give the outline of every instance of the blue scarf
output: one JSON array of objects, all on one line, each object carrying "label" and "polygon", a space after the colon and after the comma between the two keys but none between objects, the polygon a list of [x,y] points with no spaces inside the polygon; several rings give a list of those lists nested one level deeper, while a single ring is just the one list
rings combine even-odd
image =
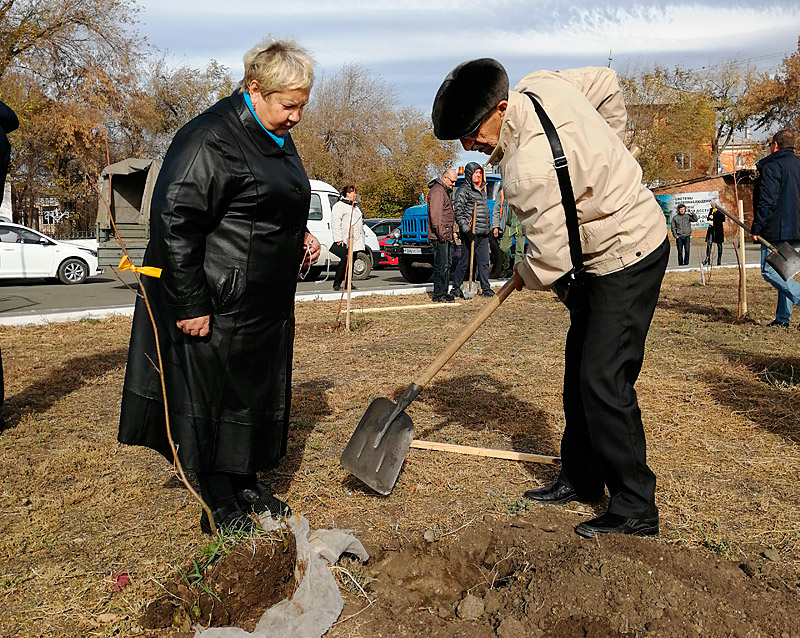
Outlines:
[{"label": "blue scarf", "polygon": [[244,99],[249,110],[255,119],[261,127],[275,142],[280,148],[283,148],[285,143],[285,136],[277,136],[267,129],[260,121],[254,110],[251,97],[248,93],[244,93]]}]

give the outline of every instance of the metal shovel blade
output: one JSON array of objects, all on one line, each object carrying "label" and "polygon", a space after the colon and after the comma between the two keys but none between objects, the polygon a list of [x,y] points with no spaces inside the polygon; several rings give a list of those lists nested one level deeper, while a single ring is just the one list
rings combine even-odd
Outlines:
[{"label": "metal shovel blade", "polygon": [[349,472],[375,491],[383,495],[390,494],[396,482],[403,463],[413,439],[414,427],[411,419],[404,411],[397,415],[386,430],[382,437],[380,435],[396,407],[396,403],[386,398],[381,397],[376,399],[370,404],[352,435],[340,458],[341,465]]},{"label": "metal shovel blade", "polygon": [[766,262],[770,264],[775,271],[786,281],[789,281],[800,272],[800,255],[788,242],[782,242],[776,246],[776,250],[770,252],[766,258]]}]

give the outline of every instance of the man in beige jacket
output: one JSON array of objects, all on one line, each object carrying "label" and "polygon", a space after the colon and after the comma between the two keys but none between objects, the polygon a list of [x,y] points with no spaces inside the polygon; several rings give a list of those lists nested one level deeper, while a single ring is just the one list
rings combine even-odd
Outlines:
[{"label": "man in beige jacket", "polygon": [[608,533],[657,535],[659,514],[654,501],[655,476],[647,465],[645,437],[634,386],[642,365],[646,337],[655,308],[669,252],[664,217],[651,192],[641,184],[642,170],[622,142],[626,121],[625,104],[614,72],[606,68],[584,68],[560,72],[538,71],[528,75],[510,92],[506,70],[495,60],[485,58],[460,64],[446,77],[435,98],[432,114],[435,135],[440,139],[460,139],[465,149],[487,153],[490,163],[499,163],[506,198],[517,212],[529,243],[524,261],[515,267],[516,289],[546,290],[564,282],[572,267],[564,208],[550,144],[531,100],[536,99],[553,122],[566,155],[576,205],[585,272],[582,285],[570,294],[570,326],[566,342],[563,399],[566,423],[561,445],[562,467],[558,480],[549,486],[524,493],[538,503],[555,504],[601,498],[607,485],[611,497],[607,514],[577,525],[576,532],[587,537]]}]

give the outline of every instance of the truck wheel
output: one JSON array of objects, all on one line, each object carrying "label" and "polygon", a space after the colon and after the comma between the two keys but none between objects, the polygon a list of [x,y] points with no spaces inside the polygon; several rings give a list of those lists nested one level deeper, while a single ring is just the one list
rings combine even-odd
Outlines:
[{"label": "truck wheel", "polygon": [[372,259],[370,254],[359,250],[354,259],[353,268],[353,280],[363,280],[368,277],[372,269]]},{"label": "truck wheel", "polygon": [[59,266],[58,273],[58,277],[61,282],[65,284],[80,284],[88,277],[88,267],[86,263],[76,258],[71,258],[66,260]]},{"label": "truck wheel", "polygon": [[433,271],[432,267],[419,266],[412,258],[399,257],[399,270],[404,279],[410,283],[415,284],[427,283],[431,279]]}]

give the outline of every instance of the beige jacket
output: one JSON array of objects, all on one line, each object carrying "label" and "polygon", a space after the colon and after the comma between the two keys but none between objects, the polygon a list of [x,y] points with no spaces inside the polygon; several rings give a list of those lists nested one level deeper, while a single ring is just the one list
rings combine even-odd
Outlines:
[{"label": "beige jacket", "polygon": [[615,73],[612,69],[587,67],[559,72],[540,71],[529,74],[511,91],[497,146],[489,161],[499,165],[506,199],[516,210],[528,240],[528,250],[518,270],[528,288],[538,290],[548,289],[571,268],[566,222],[550,146],[531,102],[524,92],[530,92],[538,99],[555,125],[567,158],[577,209],[585,265],[588,274],[603,275],[620,270],[643,259],[664,241],[667,230],[664,216],[652,193],[643,185],[641,168],[623,144],[627,113]]}]

